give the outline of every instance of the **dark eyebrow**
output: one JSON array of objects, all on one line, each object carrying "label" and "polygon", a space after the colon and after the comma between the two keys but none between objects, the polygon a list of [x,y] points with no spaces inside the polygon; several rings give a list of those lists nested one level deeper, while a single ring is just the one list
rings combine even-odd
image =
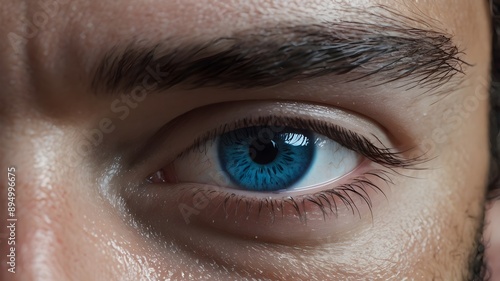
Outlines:
[{"label": "dark eyebrow", "polygon": [[123,47],[117,46],[105,54],[95,70],[91,85],[92,90],[99,93],[129,93],[135,89],[154,84],[153,91],[163,91],[177,85],[184,85],[190,89],[204,87],[224,87],[242,89],[273,86],[287,81],[309,79],[327,75],[344,75],[341,81],[369,81],[375,85],[401,80],[407,89],[417,87],[428,89],[435,89],[445,84],[458,74],[463,74],[464,61],[459,57],[463,54],[453,42],[451,35],[432,29],[422,29],[409,26],[392,21],[387,24],[372,24],[356,22],[333,22],[309,25],[283,25],[271,28],[260,28],[239,32],[231,36],[218,38],[204,42],[184,43],[176,47],[170,47],[176,41],[167,39],[155,44],[132,42]]}]

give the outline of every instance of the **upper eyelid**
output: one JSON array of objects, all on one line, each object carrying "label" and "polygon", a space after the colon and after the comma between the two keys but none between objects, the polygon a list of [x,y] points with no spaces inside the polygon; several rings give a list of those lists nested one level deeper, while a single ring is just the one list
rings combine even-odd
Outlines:
[{"label": "upper eyelid", "polygon": [[[345,116],[347,115],[346,111],[325,106],[312,105],[305,102],[297,103],[299,102],[266,102],[250,101],[246,102],[233,102],[229,104],[217,104],[197,109],[193,112],[189,112],[170,121],[158,130],[142,145],[136,150],[138,152],[126,159],[126,168],[129,170],[135,170],[137,166],[142,164],[144,158],[148,159],[156,154],[158,148],[167,145],[167,142],[173,138],[178,138],[179,132],[192,126],[186,126],[194,119],[199,119],[205,123],[207,117],[204,112],[208,111],[213,112],[214,110],[225,113],[221,116],[215,115],[210,116],[211,123],[204,125],[217,129],[211,125],[214,123],[219,124],[227,124],[226,115],[235,113],[233,109],[237,109],[243,106],[250,112],[258,111],[265,115],[269,115],[271,111],[280,115],[286,114],[307,115],[309,111],[317,111],[322,110],[323,114],[330,118],[334,118],[341,114]],[[196,131],[196,135],[193,139],[200,138],[200,133]],[[344,119],[359,119],[352,117],[344,117]],[[369,124],[371,128],[375,128],[373,124]],[[228,124],[227,126],[233,126],[236,124]],[[226,108],[231,105],[230,109]],[[219,108],[223,109],[222,112]]]},{"label": "upper eyelid", "polygon": [[[246,124],[234,124],[240,119],[254,119],[260,116],[273,116],[277,117],[290,116],[306,119],[314,119],[338,125],[367,138],[379,148],[391,147],[393,143],[399,143],[398,150],[386,151],[390,153],[398,151],[407,158],[412,158],[410,162],[417,164],[424,161],[423,157],[407,157],[406,150],[410,148],[411,140],[403,136],[392,135],[391,132],[370,118],[348,110],[326,105],[292,101],[237,101],[228,103],[216,104],[196,109],[180,116],[166,124],[147,139],[123,160],[124,169],[141,177],[147,178],[150,174],[160,169],[170,161],[172,161],[190,146],[197,139],[208,133],[213,135],[212,140],[219,133]],[[262,125],[255,122],[251,125]],[[239,116],[247,118],[234,118]],[[185,137],[189,138],[187,143]]]}]

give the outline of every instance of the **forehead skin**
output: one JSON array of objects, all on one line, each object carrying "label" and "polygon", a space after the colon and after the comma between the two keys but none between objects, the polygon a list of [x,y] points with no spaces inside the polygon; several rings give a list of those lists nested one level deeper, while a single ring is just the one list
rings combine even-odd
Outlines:
[{"label": "forehead skin", "polygon": [[[245,277],[323,280],[358,280],[365,278],[384,280],[400,280],[406,277],[417,280],[459,280],[465,273],[480,223],[487,167],[487,99],[480,99],[476,108],[460,118],[460,124],[448,133],[446,141],[436,143],[435,150],[439,157],[431,161],[433,169],[411,175],[425,178],[417,183],[407,178],[396,180],[394,189],[399,188],[391,198],[390,205],[370,228],[348,242],[313,250],[295,249],[275,249],[245,244],[240,246],[255,258],[245,263],[232,256],[234,262],[248,267],[233,269],[203,261],[201,266],[178,245],[147,239],[125,225],[94,187],[96,175],[88,165],[71,167],[63,160],[74,151],[79,131],[94,126],[96,121],[108,113],[110,99],[103,101],[89,94],[84,82],[96,60],[119,42],[127,42],[132,39],[150,41],[160,38],[173,38],[181,42],[225,36],[256,26],[266,26],[282,22],[305,24],[339,20],[360,20],[352,7],[361,9],[378,4],[389,6],[403,15],[422,19],[421,27],[431,26],[452,35],[454,43],[466,52],[462,58],[473,66],[467,67],[463,85],[433,107],[424,102],[418,103],[403,98],[386,113],[381,113],[379,122],[388,126],[396,116],[401,122],[397,130],[409,138],[420,139],[432,138],[433,130],[446,123],[442,113],[446,108],[463,104],[466,97],[478,93],[486,94],[490,50],[487,5],[475,0],[403,1],[362,0],[352,1],[273,1],[147,0],[141,1],[59,1],[57,11],[50,15],[41,28],[32,29],[28,39],[13,47],[10,34],[22,34],[41,10],[40,2],[55,3],[48,1],[2,1],[0,36],[10,39],[0,41],[0,105],[0,125],[3,132],[0,136],[0,165],[3,172],[11,165],[17,165],[18,172],[18,274],[8,275],[3,254],[0,280],[141,280],[148,276],[153,280],[169,278],[180,279],[187,274],[192,278],[235,279],[238,274]],[[162,97],[145,103],[128,121],[128,128],[155,126],[155,119],[146,113],[159,104],[170,104],[166,114],[175,115],[177,109],[187,110],[190,106],[176,107],[176,101]],[[222,241],[219,251],[228,253],[241,251]],[[281,255],[280,261],[266,262],[273,257],[273,250]],[[340,106],[348,108],[348,101],[338,97]],[[325,97],[325,102],[334,104],[336,97]],[[208,103],[208,98],[202,98],[195,103],[201,105]],[[221,101],[228,97],[220,94],[213,99]],[[2,253],[7,253],[7,245],[2,242]],[[367,112],[377,112],[367,103]],[[124,131],[123,137],[134,133]]]},{"label": "forehead skin", "polygon": [[[22,4],[12,5],[11,12],[4,8],[5,18],[12,24],[4,31],[9,35],[20,34],[23,38],[9,36],[5,44],[6,64],[10,71],[4,71],[16,77],[5,76],[4,82],[15,89],[19,96],[25,93],[30,103],[24,102],[24,105],[41,107],[50,115],[63,115],[74,112],[73,104],[79,104],[78,110],[89,109],[88,115],[95,111],[96,104],[83,93],[85,86],[81,78],[87,76],[94,70],[90,67],[103,56],[103,52],[118,44],[134,40],[148,42],[160,38],[174,38],[170,44],[228,36],[238,31],[250,29],[256,26],[272,26],[278,23],[308,24],[340,20],[360,20],[358,9],[362,10],[379,4],[392,8],[403,15],[419,19],[422,23],[410,22],[415,27],[425,27],[431,26],[453,35],[454,42],[462,49],[467,49],[467,56],[486,55],[482,48],[468,48],[469,44],[475,43],[483,39],[476,36],[487,36],[487,32],[477,34],[478,30],[483,31],[488,19],[484,18],[485,6],[476,4],[471,1],[456,1],[449,5],[446,1],[248,1],[134,1],[112,3],[108,1],[68,1],[60,0],[55,12],[50,14],[48,20],[40,15],[44,10],[40,4]],[[32,95],[33,87],[44,94]],[[26,64],[34,75],[23,73],[27,69]],[[366,17],[363,21],[370,22],[375,21]],[[31,81],[20,81],[20,76]],[[67,103],[69,99],[76,103]],[[18,17],[10,16],[17,13]]]}]

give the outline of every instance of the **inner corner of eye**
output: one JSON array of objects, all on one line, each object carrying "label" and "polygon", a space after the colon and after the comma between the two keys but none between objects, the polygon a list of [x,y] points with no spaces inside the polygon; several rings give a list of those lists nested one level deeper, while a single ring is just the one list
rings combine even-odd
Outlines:
[{"label": "inner corner of eye", "polygon": [[176,183],[177,179],[175,171],[175,166],[171,164],[164,168],[160,169],[155,172],[147,177],[147,181],[154,184],[167,183]]}]

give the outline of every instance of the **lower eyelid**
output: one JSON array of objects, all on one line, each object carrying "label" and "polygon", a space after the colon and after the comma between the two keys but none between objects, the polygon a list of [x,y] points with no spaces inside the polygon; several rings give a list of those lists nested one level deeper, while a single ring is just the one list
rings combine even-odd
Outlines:
[{"label": "lower eyelid", "polygon": [[[149,197],[158,202],[143,206],[154,209],[154,213],[160,217],[157,227],[162,228],[163,221],[175,222],[182,227],[193,227],[216,230],[241,237],[253,238],[258,237],[259,241],[263,241],[283,244],[312,244],[335,240],[342,236],[343,232],[351,230],[363,221],[372,219],[372,209],[386,201],[391,179],[390,171],[379,169],[372,163],[366,163],[342,179],[297,194],[292,193],[261,194],[256,197],[254,193],[230,190],[224,188],[199,184],[156,185],[156,192]],[[343,199],[335,195],[333,191],[337,192],[342,195]],[[318,206],[318,201],[323,207]]]}]

